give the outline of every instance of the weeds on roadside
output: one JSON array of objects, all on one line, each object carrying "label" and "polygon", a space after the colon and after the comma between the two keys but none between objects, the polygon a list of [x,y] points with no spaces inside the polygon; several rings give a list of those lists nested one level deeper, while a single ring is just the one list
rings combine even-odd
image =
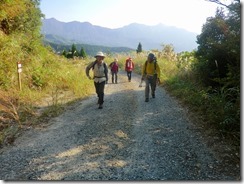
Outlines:
[{"label": "weeds on roadside", "polygon": [[[226,137],[230,137],[235,139],[235,144],[239,146],[240,136],[240,92],[238,88],[227,88],[223,87],[220,89],[213,89],[210,87],[207,88],[202,86],[194,80],[187,80],[183,77],[178,75],[165,81],[167,89],[182,102],[195,112],[197,116],[202,117],[209,127],[216,129],[216,133],[221,134]],[[235,97],[233,97],[233,90],[235,91],[234,93]]]}]

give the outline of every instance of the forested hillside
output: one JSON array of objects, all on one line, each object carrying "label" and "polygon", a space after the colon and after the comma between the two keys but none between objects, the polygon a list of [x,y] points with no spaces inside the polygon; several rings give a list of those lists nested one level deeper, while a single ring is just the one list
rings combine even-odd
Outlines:
[{"label": "forested hillside", "polygon": [[76,45],[75,46],[78,52],[79,51],[82,49],[84,49],[85,53],[90,56],[94,56],[95,54],[101,50],[105,53],[110,54],[121,53],[119,54],[128,53],[136,50],[134,49],[135,50],[125,47],[108,47],[100,45],[101,46],[97,45],[80,44],[70,43],[71,44],[63,43],[59,43],[59,44],[54,41],[52,41],[49,39],[50,40],[49,42],[46,38],[44,41],[44,44],[47,46],[51,46],[56,53],[61,54],[64,52],[69,52],[72,47],[72,45]]},{"label": "forested hillside", "polygon": [[[63,101],[64,92],[70,92],[73,96],[72,100],[85,97],[91,94],[93,90],[93,85],[85,76],[84,69],[87,63],[92,61],[88,59],[68,60],[64,57],[55,55],[52,49],[43,45],[43,37],[41,34],[41,19],[43,16],[39,8],[40,0],[2,0],[0,3],[0,145],[2,146],[12,142],[20,129],[25,129],[40,123],[42,118],[49,118],[55,116],[63,110],[63,104],[68,103]],[[240,51],[241,25],[241,5],[239,0],[234,0],[232,4],[224,5],[218,0],[210,0],[221,5],[214,17],[209,17],[203,27],[202,32],[197,38],[198,48],[194,51],[175,54],[174,45],[164,45],[161,51],[159,48],[151,51],[157,56],[158,62],[162,70],[161,80],[164,86],[170,93],[178,98],[198,117],[199,123],[203,121],[206,128],[215,130],[217,134],[230,139],[238,148],[240,144]],[[122,68],[125,60],[128,56],[132,56],[136,64],[136,71],[140,71],[140,67],[145,61],[148,52],[137,53],[132,51],[123,55],[116,55]],[[48,96],[51,99],[47,109],[42,115],[37,113],[37,105]],[[23,72],[17,73],[17,63],[21,64]],[[115,55],[107,56],[105,61],[109,62],[113,60]],[[35,121],[31,118],[35,117]],[[225,7],[227,11],[222,8]]]}]

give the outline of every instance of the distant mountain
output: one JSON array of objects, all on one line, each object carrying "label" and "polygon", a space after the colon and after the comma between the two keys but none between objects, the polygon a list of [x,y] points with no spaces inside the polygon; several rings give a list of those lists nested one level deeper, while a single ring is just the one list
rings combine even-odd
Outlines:
[{"label": "distant mountain", "polygon": [[191,51],[197,47],[196,38],[197,34],[181,29],[174,27],[167,26],[160,24],[153,26],[149,26],[141,24],[134,23],[123,27],[122,28],[112,29],[94,25],[88,22],[79,22],[75,21],[66,23],[59,21],[53,18],[49,19],[43,19],[42,21],[43,23],[41,33],[50,37],[51,34],[55,43],[78,43],[94,45],[101,45],[111,47],[126,47],[131,48],[135,50],[140,42],[142,45],[143,50],[162,49],[162,44],[173,44],[176,52],[187,51]]}]

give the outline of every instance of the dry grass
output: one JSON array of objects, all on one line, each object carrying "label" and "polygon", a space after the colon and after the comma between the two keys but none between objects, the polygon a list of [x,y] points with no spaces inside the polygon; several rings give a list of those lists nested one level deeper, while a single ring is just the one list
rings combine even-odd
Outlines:
[{"label": "dry grass", "polygon": [[[41,66],[40,61],[34,60],[32,65],[26,65],[22,74],[22,89],[20,92],[17,85],[7,89],[0,89],[0,146],[13,142],[16,135],[21,130],[35,126],[44,122],[46,123],[50,118],[54,117],[63,112],[63,107],[70,103],[77,100],[77,99],[84,98],[94,92],[93,82],[88,79],[85,74],[85,68],[87,61],[82,60],[76,61],[68,60],[58,57],[50,56],[47,64],[44,58],[43,69]],[[33,84],[32,75],[38,76],[40,79]]]},{"label": "dry grass", "polygon": [[2,127],[6,126],[10,124],[10,122],[15,122],[20,123],[20,119],[18,111],[19,107],[18,99],[13,96],[10,96],[10,94],[2,91],[0,91],[0,113],[1,111],[0,118],[0,122]]}]

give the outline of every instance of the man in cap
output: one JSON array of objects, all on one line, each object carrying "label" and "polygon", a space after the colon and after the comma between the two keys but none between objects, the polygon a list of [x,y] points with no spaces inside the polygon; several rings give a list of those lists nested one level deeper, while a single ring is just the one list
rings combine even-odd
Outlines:
[{"label": "man in cap", "polygon": [[156,58],[153,53],[150,53],[147,58],[147,60],[144,64],[142,68],[142,79],[144,79],[146,84],[145,91],[145,102],[148,102],[149,100],[149,96],[150,88],[151,86],[151,92],[152,98],[155,98],[155,91],[156,89],[157,81],[159,81],[160,75],[160,69],[158,64]]},{"label": "man in cap", "polygon": [[90,69],[94,70],[93,71],[94,76],[93,77],[95,89],[98,97],[99,110],[103,108],[104,96],[104,92],[105,84],[107,83],[108,79],[108,69],[106,63],[104,62],[105,54],[104,56],[103,52],[99,52],[94,56],[96,59],[95,61],[90,63],[86,68],[86,74],[89,79],[92,79],[89,74]]}]

